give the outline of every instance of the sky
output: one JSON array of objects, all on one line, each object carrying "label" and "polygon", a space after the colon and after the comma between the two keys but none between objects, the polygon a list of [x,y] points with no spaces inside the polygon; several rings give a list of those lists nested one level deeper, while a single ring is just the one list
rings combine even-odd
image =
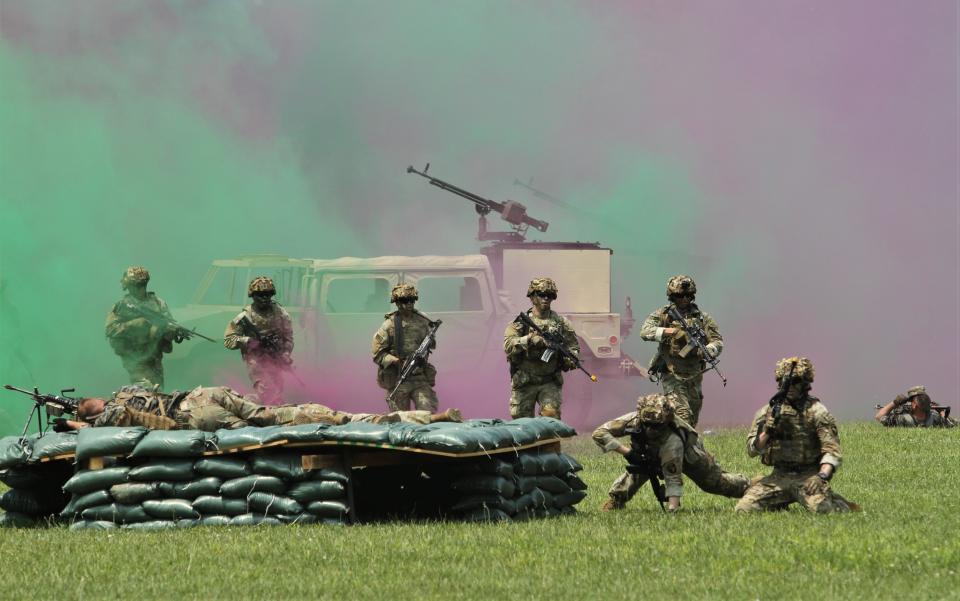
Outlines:
[{"label": "sky", "polygon": [[[664,303],[665,280],[677,272],[695,277],[700,307],[715,317],[727,343],[721,364],[730,385],[707,373],[702,424],[742,424],[773,394],[773,365],[781,356],[807,355],[817,368],[814,392],[842,419],[870,419],[874,406],[919,383],[941,404],[957,404],[960,327],[958,180],[958,9],[956,1],[745,1],[543,2],[107,1],[2,0],[0,15],[0,381],[54,391],[73,385],[86,394],[108,394],[126,377],[103,337],[103,317],[120,295],[119,276],[128,264],[149,266],[152,287],[173,307],[186,303],[213,259],[268,252],[300,257],[475,254],[475,215],[464,202],[404,173],[406,166],[431,163],[431,173],[490,198],[522,202],[551,228],[536,239],[597,241],[613,249],[613,304],[617,311],[629,295],[638,320]],[[18,431],[30,405],[6,391],[0,404],[0,432]],[[639,383],[608,402],[612,416],[629,409],[636,392],[654,389]],[[624,347],[644,364],[655,349],[632,335]],[[552,205],[513,183],[519,177],[567,204]],[[506,398],[464,413],[506,416]]]}]

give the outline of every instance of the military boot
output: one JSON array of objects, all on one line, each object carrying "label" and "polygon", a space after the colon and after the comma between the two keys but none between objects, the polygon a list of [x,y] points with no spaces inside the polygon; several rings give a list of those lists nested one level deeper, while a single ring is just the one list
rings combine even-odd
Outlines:
[{"label": "military boot", "polygon": [[621,510],[625,508],[625,503],[611,496],[601,507],[601,511],[608,512],[610,511]]},{"label": "military boot", "polygon": [[451,408],[439,414],[432,414],[430,417],[430,423],[443,422],[463,422],[460,410],[455,408]]}]

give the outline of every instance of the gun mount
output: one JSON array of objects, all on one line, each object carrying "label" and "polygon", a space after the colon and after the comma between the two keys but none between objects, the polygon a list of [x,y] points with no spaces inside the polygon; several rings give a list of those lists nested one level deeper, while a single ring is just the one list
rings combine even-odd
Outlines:
[{"label": "gun mount", "polygon": [[[538,231],[545,232],[549,226],[547,222],[535,219],[529,216],[524,205],[514,201],[498,202],[485,198],[427,174],[430,165],[428,162],[422,172],[409,165],[406,173],[414,173],[429,180],[429,184],[462,197],[472,202],[479,216],[478,229],[478,241],[521,242],[525,240],[527,230],[532,226]],[[512,226],[512,231],[504,231],[492,232],[487,229],[487,221],[486,216],[493,211],[499,213],[501,218]]]}]

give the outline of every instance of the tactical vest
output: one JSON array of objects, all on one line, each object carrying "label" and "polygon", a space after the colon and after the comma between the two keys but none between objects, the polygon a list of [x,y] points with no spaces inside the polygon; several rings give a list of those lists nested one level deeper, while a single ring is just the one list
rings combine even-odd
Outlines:
[{"label": "tactical vest", "polygon": [[779,434],[771,440],[768,447],[763,451],[762,460],[764,464],[786,469],[803,469],[818,466],[822,457],[821,445],[817,431],[817,419],[812,406],[819,401],[813,397],[808,397],[800,412],[788,403],[783,404],[780,417]]}]

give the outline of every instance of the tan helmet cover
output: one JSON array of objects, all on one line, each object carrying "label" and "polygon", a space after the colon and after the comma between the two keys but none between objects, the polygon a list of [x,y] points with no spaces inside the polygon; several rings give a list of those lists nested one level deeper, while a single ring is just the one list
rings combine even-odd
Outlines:
[{"label": "tan helmet cover", "polygon": [[277,294],[273,280],[269,277],[263,276],[258,276],[251,281],[248,287],[248,296],[252,296],[255,293],[264,293]]},{"label": "tan helmet cover", "polygon": [[804,357],[794,356],[795,357],[783,358],[777,362],[775,370],[775,378],[778,383],[783,377],[787,376],[790,372],[792,364],[796,364],[793,370],[793,378],[805,381],[810,384],[814,381],[814,368],[809,359]]},{"label": "tan helmet cover", "polygon": [[672,399],[662,394],[647,394],[639,397],[637,401],[637,411],[639,420],[645,424],[656,425],[662,425],[672,422],[675,412],[675,405]]},{"label": "tan helmet cover", "polygon": [[684,275],[675,275],[668,280],[666,289],[666,293],[668,298],[675,295],[686,294],[690,294],[695,295],[697,291],[696,285],[694,281],[691,277]]},{"label": "tan helmet cover", "polygon": [[417,289],[414,285],[407,283],[401,283],[394,286],[391,292],[391,302],[396,303],[403,300],[412,300],[416,301],[419,298]]},{"label": "tan helmet cover", "polygon": [[555,282],[553,279],[545,277],[541,277],[539,278],[534,278],[530,283],[526,295],[529,299],[535,292],[551,293],[555,296],[559,293]]},{"label": "tan helmet cover", "polygon": [[150,277],[149,271],[145,268],[141,266],[131,266],[126,269],[121,278],[121,285],[125,287],[131,284],[145,284],[149,281]]}]

